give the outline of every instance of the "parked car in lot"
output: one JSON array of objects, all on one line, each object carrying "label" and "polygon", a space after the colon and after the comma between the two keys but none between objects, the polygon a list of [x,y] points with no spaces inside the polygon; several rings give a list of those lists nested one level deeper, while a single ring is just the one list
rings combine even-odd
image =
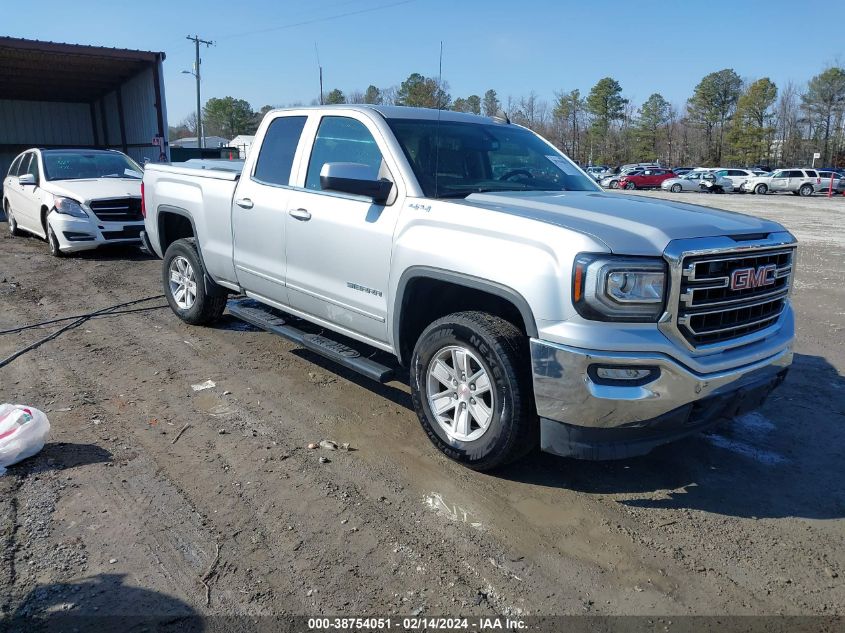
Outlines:
[{"label": "parked car in lot", "polygon": [[123,153],[111,150],[65,149],[29,149],[15,158],[3,183],[3,205],[11,235],[29,233],[47,240],[51,254],[55,256],[92,249],[108,244],[139,244],[143,223],[141,211],[141,194],[142,168]]},{"label": "parked car in lot", "polygon": [[596,166],[590,166],[585,168],[586,173],[598,181],[607,176],[612,175],[612,170],[606,166],[598,165]]},{"label": "parked car in lot", "polygon": [[713,174],[719,179],[724,178],[731,182],[731,189],[739,191],[741,186],[745,181],[757,176],[753,171],[745,169],[735,168],[718,168],[713,170]]},{"label": "parked car in lot", "polygon": [[659,187],[663,181],[677,176],[671,170],[660,168],[647,168],[637,172],[632,172],[621,177],[618,182],[618,187],[630,190],[639,189],[655,188]]},{"label": "parked car in lot", "polygon": [[162,260],[162,285],[173,312],[188,324],[206,324],[222,316],[230,292],[250,298],[228,302],[229,313],[378,381],[394,380],[398,365],[408,367],[412,402],[426,435],[445,455],[479,470],[492,469],[531,453],[535,449],[587,459],[614,459],[646,453],[656,445],[699,431],[756,407],[782,381],[791,362],[794,325],[789,295],[796,241],[782,226],[769,220],[674,202],[607,194],[551,144],[527,129],[504,121],[462,113],[402,107],[352,105],[273,110],[265,116],[242,172],[153,164],[144,171],[145,241]]},{"label": "parked car in lot", "polygon": [[831,179],[833,180],[832,189],[833,193],[841,193],[845,192],[845,174],[837,171],[819,170],[819,176],[820,180],[816,191],[820,193],[826,193],[831,191]]},{"label": "parked car in lot", "polygon": [[793,168],[778,170],[768,175],[758,176],[747,179],[741,186],[742,191],[761,195],[768,193],[790,192],[796,195],[809,196],[813,194],[816,188],[820,188],[821,181],[818,172],[813,169],[804,169]]},{"label": "parked car in lot", "polygon": [[676,167],[671,169],[677,176],[681,176],[693,170],[695,168],[691,167]]},{"label": "parked car in lot", "polygon": [[620,179],[626,175],[631,174],[638,174],[643,172],[645,168],[633,167],[628,167],[619,171],[619,173],[609,175],[601,179],[599,183],[604,189],[618,189]]},{"label": "parked car in lot", "polygon": [[713,172],[697,169],[687,173],[683,176],[664,180],[660,185],[662,190],[669,191],[676,193],[693,191],[700,192],[722,193],[732,191],[733,187],[733,183],[725,177],[718,177]]}]

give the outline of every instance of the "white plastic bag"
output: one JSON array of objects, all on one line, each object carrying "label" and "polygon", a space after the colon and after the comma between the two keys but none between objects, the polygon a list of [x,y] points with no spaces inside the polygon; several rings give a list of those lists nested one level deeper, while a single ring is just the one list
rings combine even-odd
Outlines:
[{"label": "white plastic bag", "polygon": [[38,453],[43,447],[50,429],[50,424],[45,414],[38,409],[22,405],[0,404],[0,475],[5,473],[6,468]]}]

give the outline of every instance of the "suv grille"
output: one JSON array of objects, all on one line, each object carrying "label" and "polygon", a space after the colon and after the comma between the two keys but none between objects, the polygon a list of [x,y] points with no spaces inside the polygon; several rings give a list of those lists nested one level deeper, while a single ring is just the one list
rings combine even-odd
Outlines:
[{"label": "suv grille", "polygon": [[[753,253],[744,253],[686,257],[683,261],[677,325],[682,334],[694,347],[733,339],[762,330],[774,324],[784,310],[790,286],[793,266],[794,248]],[[735,270],[750,269],[755,272],[766,266],[775,267],[769,278],[775,281],[766,285],[750,286],[743,289],[731,289],[731,279]]]},{"label": "suv grille", "polygon": [[141,198],[126,198],[92,201],[89,206],[99,220],[106,222],[133,221],[140,221],[144,219],[141,213]]}]

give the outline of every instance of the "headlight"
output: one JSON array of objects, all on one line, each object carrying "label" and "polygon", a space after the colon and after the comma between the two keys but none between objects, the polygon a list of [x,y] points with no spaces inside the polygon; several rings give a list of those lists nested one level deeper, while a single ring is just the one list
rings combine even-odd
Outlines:
[{"label": "headlight", "polygon": [[79,218],[88,218],[87,213],[82,208],[79,202],[70,198],[62,197],[54,197],[54,206],[57,213]]},{"label": "headlight", "polygon": [[663,312],[666,292],[666,264],[661,258],[623,257],[601,254],[579,254],[575,260],[572,291],[573,303],[579,314],[586,319],[605,321],[656,322]]}]

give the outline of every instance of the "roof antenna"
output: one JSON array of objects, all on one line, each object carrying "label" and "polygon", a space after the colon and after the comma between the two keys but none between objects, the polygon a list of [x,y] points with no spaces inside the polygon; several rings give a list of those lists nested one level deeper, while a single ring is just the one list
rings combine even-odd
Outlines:
[{"label": "roof antenna", "polygon": [[318,66],[319,74],[320,96],[319,101],[321,106],[324,105],[323,77],[323,70],[320,61],[318,47],[315,41],[315,53]]},{"label": "roof antenna", "polygon": [[443,43],[441,39],[440,46],[438,80],[436,88],[436,93],[438,114],[436,127],[435,150],[435,172],[434,176],[435,192],[434,196],[436,200],[438,196],[439,153],[440,137],[440,126],[442,107],[442,70],[443,48]]}]

